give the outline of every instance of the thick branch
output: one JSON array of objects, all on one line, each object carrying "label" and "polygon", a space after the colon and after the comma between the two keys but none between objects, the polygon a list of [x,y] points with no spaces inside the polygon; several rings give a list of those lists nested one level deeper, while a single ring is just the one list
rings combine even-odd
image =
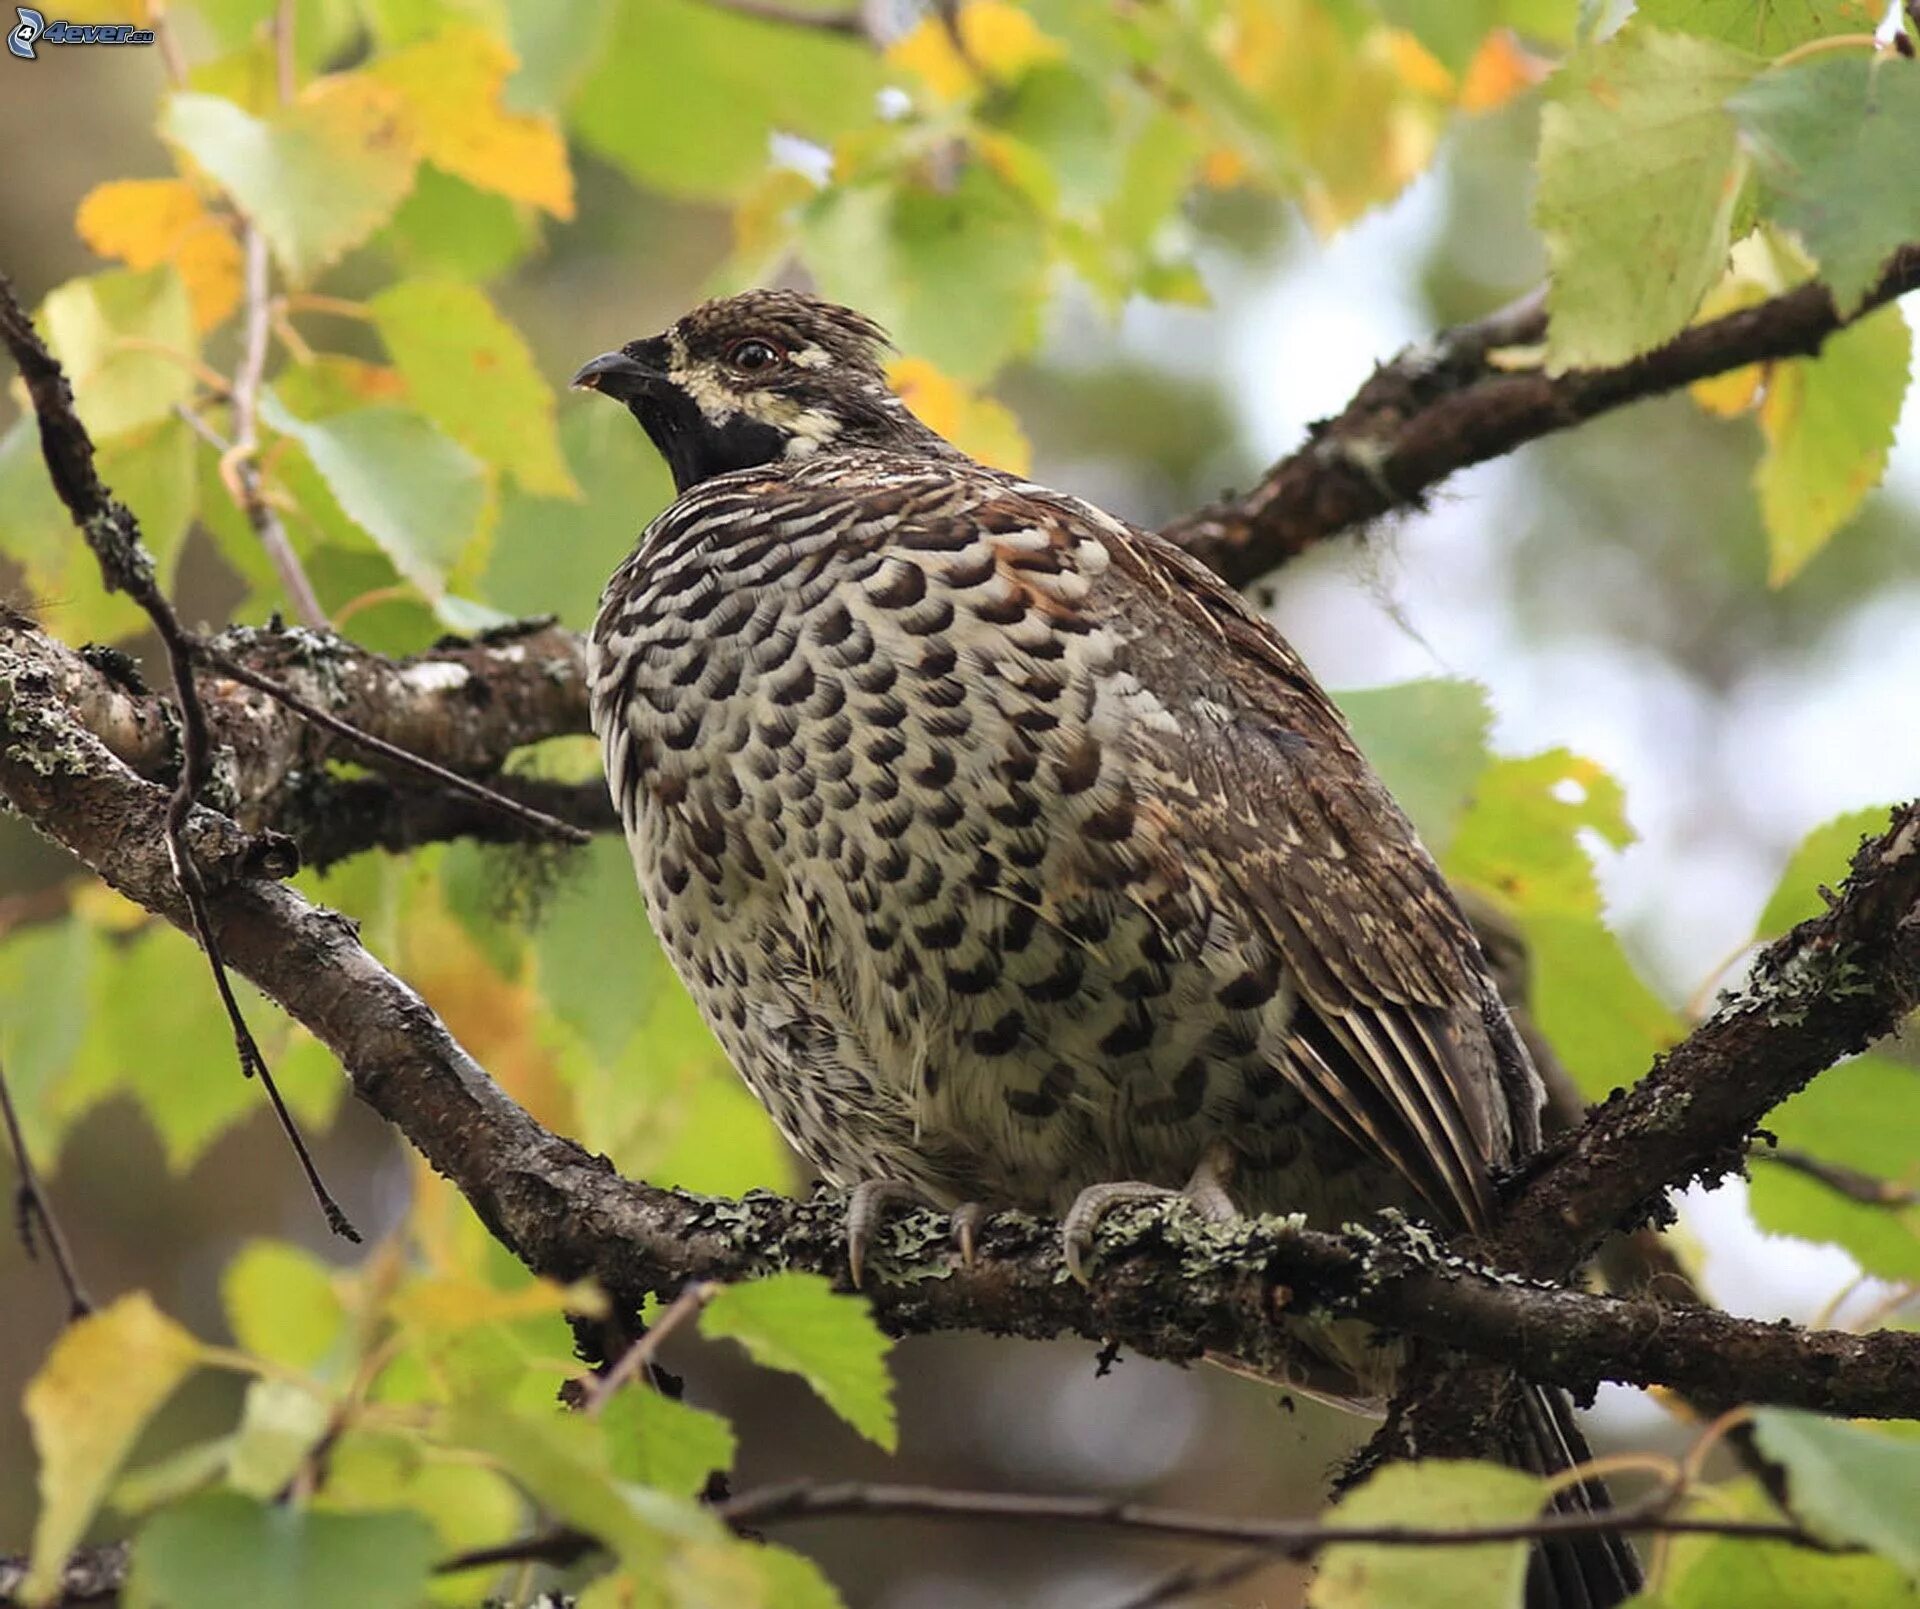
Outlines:
[{"label": "thick branch", "polygon": [[[1099,1276],[1090,1291],[1063,1276],[1056,1226],[1009,1214],[985,1226],[977,1267],[959,1267],[943,1220],[921,1213],[889,1225],[877,1251],[872,1296],[881,1321],[897,1332],[957,1329],[1116,1340],[1148,1355],[1181,1360],[1212,1351],[1279,1375],[1288,1363],[1274,1318],[1280,1307],[1322,1307],[1513,1364],[1530,1376],[1582,1388],[1603,1377],[1859,1416],[1920,1416],[1920,1335],[1801,1333],[1704,1310],[1667,1309],[1519,1282],[1458,1261],[1420,1232],[1320,1235],[1269,1221],[1224,1227],[1200,1225],[1155,1209],[1117,1217],[1102,1237]],[[829,1196],[799,1203],[759,1194],[737,1203],[686,1196],[622,1180],[605,1161],[542,1129],[487,1078],[422,1001],[361,947],[351,925],[278,883],[244,875],[252,841],[226,818],[200,808],[188,823],[219,941],[230,962],[332,1048],[365,1098],[461,1189],[496,1236],[532,1269],[563,1279],[594,1275],[621,1299],[791,1267],[840,1275],[845,1260],[841,1202]],[[28,627],[0,636],[0,795],[122,893],[181,926],[188,920],[162,841],[167,792],[137,777],[77,723],[59,693],[60,650]]]},{"label": "thick branch", "polygon": [[1764,1114],[1834,1062],[1896,1031],[1920,1005],[1920,800],[1895,809],[1890,831],[1860,847],[1842,896],[1824,914],[1798,926],[1760,954],[1747,986],[1661,1060],[1645,1079],[1609,1100],[1567,1143],[1542,1155],[1505,1215],[1493,1254],[1496,1263],[1548,1278],[1562,1275],[1578,1263],[1610,1229],[1637,1222],[1657,1210],[1665,1192],[1695,1179],[1710,1182],[1741,1168],[1743,1145]]},{"label": "thick branch", "polygon": [[[1461,469],[1498,457],[1529,441],[1623,406],[1750,364],[1813,354],[1843,324],[1825,287],[1812,282],[1755,306],[1691,327],[1665,345],[1618,367],[1550,375],[1531,353],[1524,368],[1497,363],[1501,350],[1535,346],[1546,337],[1545,303],[1538,295],[1404,352],[1377,371],[1336,417],[1316,424],[1304,445],[1271,467],[1251,491],[1207,506],[1167,526],[1164,533],[1238,585],[1248,583],[1323,540],[1400,508],[1418,508],[1428,490]],[[1855,318],[1920,285],[1920,245],[1898,251]]]},{"label": "thick branch", "polygon": [[[490,789],[591,832],[617,826],[602,783],[560,784],[496,774],[509,755],[526,744],[587,731],[584,653],[579,636],[549,623],[396,661],[321,632],[233,629],[213,641],[214,650],[374,737],[489,782]],[[285,704],[203,664],[195,678],[218,763],[213,796],[248,830],[284,832],[297,839],[304,859],[322,866],[371,847],[398,851],[453,837],[522,842],[542,834],[478,800],[424,784],[352,742],[318,727]],[[140,775],[155,780],[171,777],[178,762],[175,733],[162,700],[141,687],[112,656],[78,654],[36,634],[36,657],[85,726]],[[347,780],[327,773],[334,759],[389,771],[389,776]],[[0,637],[32,626],[0,620]]]}]

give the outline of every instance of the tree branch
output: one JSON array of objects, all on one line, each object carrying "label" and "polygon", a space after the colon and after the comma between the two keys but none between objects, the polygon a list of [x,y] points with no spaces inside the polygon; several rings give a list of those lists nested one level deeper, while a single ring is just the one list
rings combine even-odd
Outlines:
[{"label": "tree branch", "polygon": [[[580,637],[547,622],[529,624],[397,662],[326,633],[231,628],[205,645],[195,679],[217,761],[213,795],[250,832],[285,832],[298,843],[304,858],[322,866],[369,848],[401,850],[460,835],[505,842],[552,836],[544,820],[502,813],[492,795],[528,807],[577,831],[611,830],[619,825],[602,783],[563,784],[497,774],[510,755],[527,744],[587,731],[584,653]],[[41,638],[35,654],[81,721],[120,759],[147,779],[166,779],[176,767],[175,735],[162,699],[149,692],[117,655],[77,653]],[[411,784],[413,756],[435,755],[439,768],[487,778],[484,799]],[[328,775],[329,762],[344,760],[398,775],[350,780]],[[0,617],[0,634],[32,627],[17,617]],[[409,753],[404,769],[386,760],[394,749]]]},{"label": "tree branch", "polygon": [[1542,1153],[1508,1207],[1490,1252],[1495,1263],[1541,1277],[1559,1277],[1577,1265],[1609,1230],[1638,1223],[1660,1210],[1665,1193],[1695,1180],[1709,1183],[1741,1169],[1744,1144],[1765,1113],[1835,1062],[1896,1031],[1920,1005],[1920,800],[1896,808],[1888,832],[1861,845],[1843,893],[1827,911],[1793,929],[1760,953],[1745,988],[1659,1061],[1646,1078],[1610,1099],[1567,1141]]},{"label": "tree branch", "polygon": [[[1305,444],[1272,466],[1251,491],[1209,505],[1165,527],[1164,533],[1237,585],[1246,584],[1331,536],[1401,508],[1420,508],[1427,491],[1461,469],[1496,458],[1529,441],[1624,406],[1753,363],[1812,355],[1844,324],[1824,286],[1811,282],[1752,307],[1690,327],[1661,347],[1614,368],[1548,374],[1531,353],[1517,366],[1499,360],[1502,350],[1538,346],[1546,334],[1545,300],[1537,293],[1482,320],[1455,328],[1404,352],[1375,372],[1337,416],[1314,425]],[[1896,252],[1854,319],[1920,286],[1920,244]]]},{"label": "tree branch", "polygon": [[[1289,1362],[1275,1312],[1321,1307],[1511,1364],[1531,1377],[1581,1390],[1604,1378],[1860,1416],[1920,1416],[1920,1334],[1798,1332],[1702,1309],[1666,1308],[1516,1280],[1456,1258],[1424,1232],[1384,1222],[1374,1233],[1319,1234],[1271,1220],[1211,1227],[1158,1208],[1115,1214],[1101,1234],[1100,1273],[1091,1291],[1062,1276],[1057,1226],[1006,1213],[984,1225],[976,1267],[960,1266],[943,1220],[926,1212],[891,1221],[881,1235],[871,1296],[880,1320],[896,1333],[957,1329],[1115,1340],[1148,1355],[1179,1360],[1214,1352],[1282,1378]],[[495,1235],[533,1270],[565,1281],[593,1275],[622,1301],[789,1268],[844,1274],[843,1204],[831,1194],[800,1203],[758,1194],[737,1203],[689,1196],[623,1180],[603,1160],[544,1130],[497,1088],[417,996],[360,947],[351,926],[279,883],[248,875],[257,843],[228,818],[200,808],[187,823],[196,860],[207,870],[210,915],[228,960],[336,1052],[358,1092],[460,1188]],[[165,790],[138,777],[77,721],[61,695],[64,651],[23,621],[1,632],[0,797],[129,898],[183,927],[189,919],[164,853]],[[1611,1155],[1621,1101],[1602,1112],[1522,1196],[1522,1201],[1645,1200],[1659,1163],[1696,1131],[1669,1091],[1648,1157],[1613,1155],[1632,1185],[1609,1184],[1590,1154]],[[1745,1008],[1761,1028],[1737,1065],[1759,1088],[1779,1085],[1768,1052],[1811,1060],[1831,1009],[1816,1001],[1794,1027],[1771,1026],[1762,1007]],[[1782,944],[1862,927],[1855,901],[1878,909],[1886,890],[1873,876]],[[1690,1040],[1668,1058],[1667,1069],[1699,1062]],[[1701,1154],[1738,1159],[1714,1130]],[[1686,1152],[1676,1177],[1701,1166]]]}]

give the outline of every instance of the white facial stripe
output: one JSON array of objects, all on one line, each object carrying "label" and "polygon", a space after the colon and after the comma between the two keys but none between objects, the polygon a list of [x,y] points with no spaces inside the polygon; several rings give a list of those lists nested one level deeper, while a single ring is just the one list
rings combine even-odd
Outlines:
[{"label": "white facial stripe", "polygon": [[810,370],[827,368],[832,362],[831,354],[817,345],[809,345],[790,354],[788,361],[797,367]]}]

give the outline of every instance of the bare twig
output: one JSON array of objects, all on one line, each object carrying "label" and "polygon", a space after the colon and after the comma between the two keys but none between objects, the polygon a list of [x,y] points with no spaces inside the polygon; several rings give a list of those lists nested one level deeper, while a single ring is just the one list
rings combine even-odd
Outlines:
[{"label": "bare twig", "polygon": [[[1312,1519],[1236,1518],[1093,1496],[989,1492],[860,1482],[822,1483],[804,1480],[760,1488],[714,1505],[714,1512],[737,1530],[829,1518],[903,1518],[1086,1527],[1166,1540],[1185,1540],[1255,1549],[1210,1570],[1183,1569],[1128,1606],[1165,1603],[1170,1586],[1187,1591],[1240,1578],[1275,1557],[1305,1563],[1332,1547],[1351,1545],[1395,1547],[1472,1546],[1611,1532],[1704,1535],[1781,1542],[1825,1552],[1845,1552],[1789,1522],[1672,1513],[1686,1491],[1681,1483],[1664,1484],[1636,1502],[1600,1511],[1549,1511],[1524,1520],[1482,1526],[1340,1525]],[[437,1566],[443,1572],[525,1562],[568,1564],[601,1544],[580,1529],[561,1526],[509,1542],[455,1554]]]},{"label": "bare twig", "polygon": [[540,833],[563,842],[583,844],[590,840],[590,834],[545,812],[382,739],[334,715],[203,640],[194,645],[196,657],[231,678],[267,695],[307,720],[404,769],[432,779],[444,787],[474,799]]},{"label": "bare twig", "polygon": [[587,1395],[583,1410],[590,1416],[599,1413],[609,1399],[623,1386],[638,1376],[648,1365],[666,1338],[707,1305],[723,1288],[715,1282],[692,1282],[672,1300],[651,1327],[633,1343],[606,1374],[595,1380]]},{"label": "bare twig", "polygon": [[1829,1162],[1797,1149],[1776,1146],[1752,1150],[1753,1159],[1797,1172],[1858,1203],[1882,1207],[1905,1207],[1920,1204],[1920,1189],[1843,1165]]},{"label": "bare twig", "polygon": [[1222,1560],[1193,1562],[1176,1568],[1112,1604],[1109,1609],[1157,1609],[1184,1601],[1201,1592],[1217,1591],[1236,1584],[1275,1562],[1269,1554],[1255,1551],[1231,1555]]},{"label": "bare twig", "polygon": [[0,1066],[0,1115],[4,1120],[17,1166],[16,1219],[20,1241],[29,1257],[36,1257],[39,1240],[45,1243],[68,1297],[69,1321],[86,1316],[94,1307],[82,1284],[70,1246],[34,1168],[11,1095],[4,1068]]},{"label": "bare twig", "polygon": [[861,9],[833,10],[815,10],[806,6],[784,4],[777,0],[704,0],[713,8],[756,19],[785,25],[858,37],[865,36],[865,24]]},{"label": "bare twig", "polygon": [[1791,1522],[1676,1515],[1670,1511],[1684,1493],[1678,1486],[1661,1486],[1641,1500],[1609,1509],[1546,1512],[1529,1519],[1483,1526],[1331,1525],[1312,1520],[1227,1517],[1078,1494],[1014,1494],[854,1482],[824,1483],[797,1481],[750,1491],[716,1506],[716,1512],[737,1528],[841,1516],[942,1518],[1092,1527],[1161,1537],[1250,1546],[1280,1557],[1304,1561],[1335,1545],[1465,1546],[1613,1532],[1716,1535],[1777,1541],[1828,1551],[1829,1546]]},{"label": "bare twig", "polygon": [[92,440],[77,416],[65,376],[18,303],[10,283],[0,275],[0,329],[28,387],[39,422],[43,451],[54,486],[95,554],[108,590],[124,591],[147,613],[166,651],[181,719],[181,773],[165,813],[164,834],[172,871],[230,1023],[243,1075],[257,1077],[330,1228],[353,1242],[360,1238],[325,1184],[237,1002],[208,909],[208,887],[187,843],[185,828],[209,773],[209,743],[205,713],[191,672],[196,643],[160,587],[133,513],[110,495],[97,476]]},{"label": "bare twig", "polygon": [[277,0],[272,26],[277,97],[283,105],[293,101],[296,84],[296,0]]},{"label": "bare twig", "polygon": [[1304,445],[1269,468],[1251,491],[1215,502],[1173,522],[1162,532],[1237,584],[1249,582],[1322,541],[1399,508],[1418,508],[1427,491],[1461,469],[1500,456],[1527,442],[1616,409],[1746,365],[1815,353],[1832,333],[1920,284],[1920,244],[1894,253],[1875,287],[1851,318],[1841,319],[1825,286],[1812,282],[1740,311],[1693,326],[1655,350],[1615,368],[1549,374],[1535,361],[1508,365],[1501,352],[1539,344],[1546,332],[1545,301],[1536,294],[1475,323],[1448,331],[1381,366],[1336,417],[1316,424]]},{"label": "bare twig", "polygon": [[[249,218],[243,226],[244,273],[244,351],[231,386],[234,442],[220,459],[221,474],[232,496],[247,517],[288,594],[298,618],[310,628],[325,629],[328,619],[276,510],[267,499],[259,468],[258,401],[269,348],[271,305],[270,264],[265,238],[257,224]],[[278,14],[275,37],[284,44],[292,38],[292,6],[283,3]],[[288,80],[283,81],[282,100],[289,98]],[[290,72],[290,49],[285,59]]]}]

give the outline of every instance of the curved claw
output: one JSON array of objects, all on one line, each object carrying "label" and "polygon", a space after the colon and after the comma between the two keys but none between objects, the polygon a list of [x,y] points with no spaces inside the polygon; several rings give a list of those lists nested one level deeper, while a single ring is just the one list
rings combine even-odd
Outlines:
[{"label": "curved claw", "polygon": [[1239,1214],[1228,1189],[1237,1161],[1229,1146],[1218,1142],[1204,1153],[1185,1187],[1179,1190],[1139,1181],[1117,1181],[1092,1185],[1080,1191],[1062,1221],[1063,1257],[1069,1274],[1083,1286],[1090,1283],[1087,1267],[1099,1221],[1114,1207],[1135,1202],[1183,1198],[1208,1222],[1232,1222]]},{"label": "curved claw", "polygon": [[1083,1286],[1091,1284],[1086,1263],[1093,1250],[1095,1234],[1102,1218],[1117,1206],[1138,1202],[1160,1200],[1178,1196],[1182,1193],[1169,1187],[1137,1181],[1116,1181],[1088,1186],[1077,1195],[1062,1221],[1062,1241],[1063,1257],[1069,1274]]},{"label": "curved claw", "polygon": [[855,1289],[862,1287],[866,1254],[873,1237],[889,1208],[940,1206],[917,1187],[902,1181],[882,1178],[862,1181],[853,1188],[848,1201],[845,1224],[850,1279]]},{"label": "curved claw", "polygon": [[978,1231],[991,1214],[985,1202],[969,1201],[954,1209],[951,1215],[951,1227],[953,1240],[965,1267],[971,1269],[976,1263],[976,1243]]}]

